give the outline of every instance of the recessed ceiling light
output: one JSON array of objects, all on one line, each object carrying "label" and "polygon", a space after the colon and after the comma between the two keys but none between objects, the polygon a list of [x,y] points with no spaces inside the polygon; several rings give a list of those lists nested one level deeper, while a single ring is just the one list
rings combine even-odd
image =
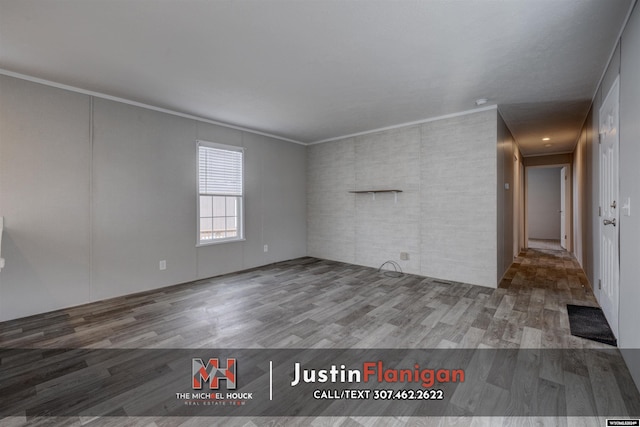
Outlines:
[{"label": "recessed ceiling light", "polygon": [[487,98],[480,98],[475,101],[476,106],[478,106],[486,104],[488,100]]},{"label": "recessed ceiling light", "polygon": [[544,145],[546,148],[547,146],[547,148],[552,146],[552,144],[550,143],[548,143]]},{"label": "recessed ceiling light", "polygon": [[542,141],[548,141],[551,139],[549,137],[546,137],[542,138]]}]

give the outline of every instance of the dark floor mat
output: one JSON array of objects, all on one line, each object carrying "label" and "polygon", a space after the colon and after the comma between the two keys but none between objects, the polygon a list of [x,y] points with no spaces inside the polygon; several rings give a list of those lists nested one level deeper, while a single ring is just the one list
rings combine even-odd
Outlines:
[{"label": "dark floor mat", "polygon": [[610,345],[617,346],[617,340],[613,334],[601,308],[597,307],[580,306],[567,304],[568,315],[569,319],[571,334],[580,337]]}]

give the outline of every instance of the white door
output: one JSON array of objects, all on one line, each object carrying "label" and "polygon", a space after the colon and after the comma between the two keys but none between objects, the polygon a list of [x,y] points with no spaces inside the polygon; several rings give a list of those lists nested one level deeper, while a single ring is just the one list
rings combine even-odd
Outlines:
[{"label": "white door", "polygon": [[599,179],[600,197],[599,203],[600,209],[600,272],[601,288],[599,297],[602,308],[615,336],[618,336],[619,275],[619,213],[618,199],[619,123],[619,77],[609,92],[599,112],[600,164],[600,175]]},{"label": "white door", "polygon": [[566,221],[566,190],[567,168],[562,166],[560,176],[560,194],[561,201],[560,216],[560,243],[562,248],[567,249]]}]

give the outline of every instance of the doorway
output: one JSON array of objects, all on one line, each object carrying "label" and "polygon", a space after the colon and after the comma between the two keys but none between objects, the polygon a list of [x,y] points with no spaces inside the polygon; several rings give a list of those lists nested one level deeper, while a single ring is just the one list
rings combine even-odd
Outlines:
[{"label": "doorway", "polygon": [[527,187],[527,219],[526,223],[527,247],[537,249],[560,250],[569,250],[570,210],[570,197],[569,165],[546,165],[535,167],[527,167],[526,173]]}]

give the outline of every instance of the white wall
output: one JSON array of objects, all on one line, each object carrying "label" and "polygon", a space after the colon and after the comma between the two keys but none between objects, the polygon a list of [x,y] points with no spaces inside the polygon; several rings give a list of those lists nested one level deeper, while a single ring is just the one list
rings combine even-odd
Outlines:
[{"label": "white wall", "polygon": [[[111,297],[212,276],[306,255],[306,147],[245,132],[53,88],[0,75],[0,215],[6,216],[2,250],[7,265],[0,274],[0,321]],[[246,147],[245,180],[246,241],[196,248],[196,139]],[[161,259],[167,260],[167,270],[159,271],[158,264]],[[269,244],[269,253],[263,253],[263,244]]]},{"label": "white wall", "polygon": [[[472,114],[310,146],[308,150],[308,255],[375,267],[390,259],[400,263],[404,271],[439,278],[495,287],[497,283],[497,153],[497,110],[490,110]],[[402,190],[396,203],[392,194],[378,194],[374,201],[369,194],[353,195],[349,190],[396,189]],[[410,260],[399,260],[400,252],[409,252]]]},{"label": "white wall", "polygon": [[561,176],[560,168],[556,167],[552,168],[527,168],[528,197],[527,209],[528,229],[528,237],[532,239],[554,239],[559,240],[561,236],[560,212],[561,206],[560,181]]}]

